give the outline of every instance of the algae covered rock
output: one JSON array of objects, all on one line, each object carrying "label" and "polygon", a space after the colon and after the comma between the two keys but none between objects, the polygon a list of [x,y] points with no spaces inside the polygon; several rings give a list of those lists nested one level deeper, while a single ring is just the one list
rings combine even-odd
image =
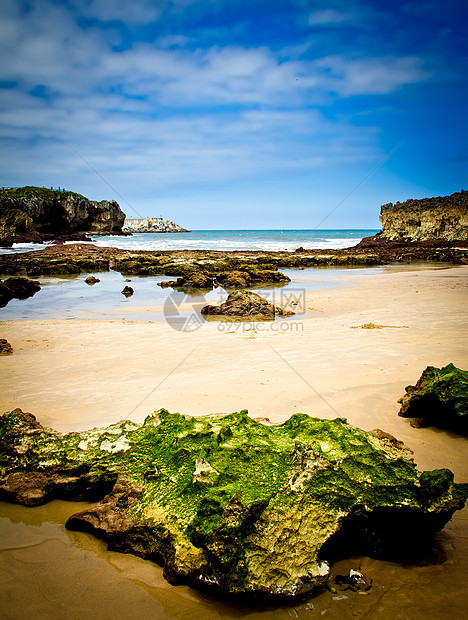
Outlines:
[{"label": "algae covered rock", "polygon": [[468,435],[468,372],[460,369],[451,363],[440,369],[429,365],[423,372],[416,385],[405,387],[406,393],[398,402],[402,405],[398,415],[404,417],[417,418],[411,424],[416,427],[435,426],[442,428],[454,430]]},{"label": "algae covered rock", "polygon": [[231,293],[223,303],[219,305],[206,305],[201,310],[201,314],[205,316],[215,317],[217,316],[269,320],[274,320],[275,316],[285,317],[294,315],[295,313],[275,306],[259,295],[250,291],[241,290]]},{"label": "algae covered rock", "polygon": [[463,508],[468,492],[468,485],[454,484],[452,473],[446,469],[420,473],[402,449],[350,425],[344,419],[324,420],[297,413],[283,424],[266,426],[248,417],[247,412],[192,418],[160,409],[140,425],[126,420],[105,428],[64,435],[42,427],[33,416],[18,409],[0,416],[0,499],[34,506],[56,498],[77,500],[103,498],[96,507],[72,516],[67,523],[68,528],[88,531],[107,540],[110,549],[131,553],[163,563],[165,577],[172,583],[186,582],[198,587],[214,587],[228,594],[282,597],[304,594],[325,583],[329,574],[328,556],[332,558],[337,545],[343,549],[350,540],[361,552],[386,553],[441,529],[457,509]]}]

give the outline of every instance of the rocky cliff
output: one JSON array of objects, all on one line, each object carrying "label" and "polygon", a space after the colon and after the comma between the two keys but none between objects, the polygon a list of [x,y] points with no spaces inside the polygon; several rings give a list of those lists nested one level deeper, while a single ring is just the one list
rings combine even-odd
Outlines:
[{"label": "rocky cliff", "polygon": [[121,232],[125,217],[116,201],[92,201],[79,194],[72,192],[33,187],[0,190],[0,238],[11,237],[17,237],[29,231],[35,231],[39,233],[50,233],[54,235],[64,235],[79,232],[88,232],[94,234],[106,234],[114,232]]},{"label": "rocky cliff", "polygon": [[442,239],[451,241],[468,239],[468,192],[463,190],[449,196],[419,199],[421,200],[412,199],[402,202],[385,204],[381,207],[380,220],[382,224],[382,236],[391,240],[401,240],[422,241],[436,239]]}]

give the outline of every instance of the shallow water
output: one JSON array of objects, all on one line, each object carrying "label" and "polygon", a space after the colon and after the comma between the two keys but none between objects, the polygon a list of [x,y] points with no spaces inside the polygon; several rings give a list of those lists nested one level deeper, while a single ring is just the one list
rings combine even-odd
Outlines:
[{"label": "shallow water", "polygon": [[54,501],[41,507],[31,508],[0,502],[0,576],[2,587],[0,602],[0,615],[3,619],[18,620],[26,618],[70,620],[92,617],[101,620],[124,618],[170,620],[218,620],[222,618],[260,620],[306,619],[326,617],[331,619],[366,618],[389,620],[449,619],[465,617],[468,601],[466,578],[468,567],[468,509],[458,513],[444,531],[435,537],[432,550],[417,564],[403,565],[361,557],[342,560],[333,565],[332,575],[348,574],[350,568],[359,569],[374,584],[368,593],[324,590],[312,597],[288,604],[251,607],[224,601],[217,597],[204,594],[185,586],[172,586],[164,580],[161,568],[153,563],[128,555],[107,551],[105,544],[88,534],[66,531],[64,524],[69,515],[86,508],[89,504]]},{"label": "shallow water", "polygon": [[[171,288],[161,288],[157,283],[166,280],[174,280],[175,276],[132,276],[128,278],[115,271],[108,272],[92,273],[101,281],[93,285],[86,284],[85,280],[90,274],[86,273],[73,277],[38,278],[42,287],[40,291],[26,300],[12,299],[5,308],[0,308],[0,320],[57,319],[91,319],[149,321],[169,321],[184,318],[195,309],[209,303],[223,302],[228,294],[223,288],[219,287],[210,291],[193,289],[185,292],[176,291]],[[300,296],[306,291],[344,285],[339,279],[349,273],[349,269],[322,268],[302,270],[284,269],[280,270],[291,278],[291,282],[285,285],[249,287],[276,305],[281,306],[295,295]],[[353,273],[379,274],[382,268],[370,268],[366,269],[353,269]],[[127,298],[121,293],[125,285],[134,288],[134,294]],[[185,304],[190,304],[189,310],[184,308]]]}]

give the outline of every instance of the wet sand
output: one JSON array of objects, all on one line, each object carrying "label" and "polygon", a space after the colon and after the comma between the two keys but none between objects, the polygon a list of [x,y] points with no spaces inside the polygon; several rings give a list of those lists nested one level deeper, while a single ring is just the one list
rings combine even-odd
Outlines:
[{"label": "wet sand", "polygon": [[[451,362],[468,369],[466,341],[468,266],[432,269],[386,269],[377,274],[350,273],[344,279],[352,285],[307,292],[305,314],[288,321],[231,326],[212,322],[186,333],[164,323],[150,322],[124,321],[69,320],[0,322],[0,336],[9,339],[15,355],[1,358],[0,405],[2,412],[17,407],[35,414],[42,424],[64,431],[85,429],[127,418],[139,421],[159,407],[194,415],[247,408],[253,417],[267,417],[273,422],[281,422],[297,411],[328,418],[339,416],[364,429],[381,428],[402,440],[413,450],[416,462],[422,469],[451,468],[458,482],[468,481],[467,439],[436,429],[414,429],[398,415],[398,400],[407,384],[413,384],[427,365],[441,366]],[[76,505],[56,502],[38,509],[0,505],[0,568],[7,594],[1,598],[0,611],[4,618],[80,618],[90,613],[99,618],[123,617],[156,618],[279,618],[324,616],[328,617],[409,618],[462,618],[468,607],[466,580],[468,560],[468,510],[461,511],[435,540],[435,553],[422,566],[405,566],[363,558],[342,561],[334,566],[335,575],[359,566],[375,583],[368,595],[346,594],[348,599],[332,599],[342,594],[326,592],[298,605],[253,610],[226,604],[183,587],[171,587],[163,581],[160,568],[137,559],[107,552],[103,544],[86,535],[66,532],[63,526],[66,515],[76,511]],[[366,323],[387,326],[380,329],[359,329]],[[303,275],[314,278],[314,271]]]}]

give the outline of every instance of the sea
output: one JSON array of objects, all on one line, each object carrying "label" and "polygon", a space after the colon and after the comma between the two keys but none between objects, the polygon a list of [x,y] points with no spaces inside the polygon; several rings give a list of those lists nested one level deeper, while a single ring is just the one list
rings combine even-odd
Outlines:
[{"label": "sea", "polygon": [[[340,249],[356,245],[364,237],[378,233],[377,229],[322,229],[318,230],[302,229],[277,229],[275,230],[197,230],[186,233],[136,233],[131,236],[91,236],[93,244],[102,247],[112,247],[130,250],[223,250],[227,251],[234,250],[293,251],[300,247],[307,249]],[[43,244],[16,244],[11,248],[1,248],[0,253],[26,252],[43,249]]]}]

